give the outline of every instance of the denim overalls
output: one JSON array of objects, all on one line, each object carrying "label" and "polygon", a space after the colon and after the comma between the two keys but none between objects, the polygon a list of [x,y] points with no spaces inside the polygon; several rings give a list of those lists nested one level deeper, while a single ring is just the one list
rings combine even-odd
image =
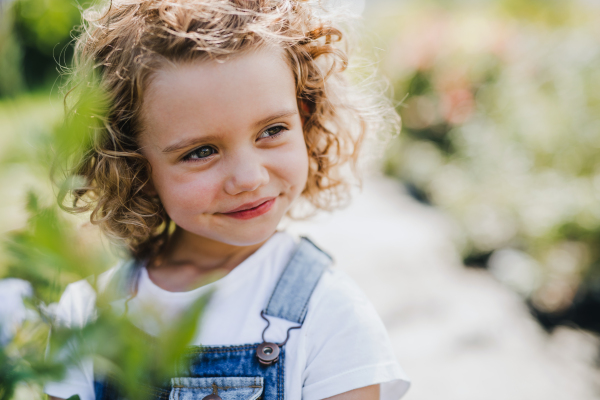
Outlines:
[{"label": "denim overalls", "polygon": [[[285,345],[292,329],[301,327],[306,315],[308,303],[313,291],[325,269],[331,264],[331,258],[306,238],[302,238],[293,255],[283,271],[267,304],[261,315],[267,322],[263,335],[263,343],[246,344],[229,346],[191,346],[185,356],[184,366],[177,371],[177,377],[172,378],[170,384],[145,389],[150,394],[149,398],[153,400],[284,400],[284,375]],[[264,342],[264,334],[270,324],[266,316],[278,317],[298,324],[290,329],[284,342],[279,344]],[[123,399],[114,385],[108,381],[97,378],[94,383],[96,400],[119,400]],[[133,262],[122,267],[115,275],[111,284],[125,283],[124,289],[131,293],[138,269]]]}]

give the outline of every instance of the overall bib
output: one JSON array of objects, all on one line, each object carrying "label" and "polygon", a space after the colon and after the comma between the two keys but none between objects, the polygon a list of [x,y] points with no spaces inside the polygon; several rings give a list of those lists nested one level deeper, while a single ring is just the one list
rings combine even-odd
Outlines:
[{"label": "overall bib", "polygon": [[[308,303],[313,291],[325,269],[331,264],[332,258],[306,238],[302,238],[293,255],[284,269],[266,306],[260,315],[267,321],[262,343],[247,344],[227,346],[190,346],[186,353],[176,376],[168,383],[154,387],[142,388],[148,392],[150,400],[284,400],[284,377],[285,345],[292,329],[301,327],[306,315]],[[288,330],[287,338],[280,344],[265,342],[264,335],[269,325],[269,321],[265,316],[277,317],[298,324]],[[124,399],[117,389],[109,380],[97,378],[94,383],[94,389],[97,400],[120,400]],[[130,294],[137,278],[136,265],[132,262],[117,272],[111,283],[118,284],[117,280],[125,284],[125,288]]]}]

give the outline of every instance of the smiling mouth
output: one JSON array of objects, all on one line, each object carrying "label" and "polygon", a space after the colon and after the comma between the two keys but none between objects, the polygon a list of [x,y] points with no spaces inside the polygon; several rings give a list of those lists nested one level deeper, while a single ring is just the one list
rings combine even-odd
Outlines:
[{"label": "smiling mouth", "polygon": [[266,213],[271,209],[275,202],[277,198],[275,197],[266,200],[262,202],[255,206],[249,206],[245,205],[233,211],[222,213],[222,215],[238,219],[251,219],[257,217]]}]

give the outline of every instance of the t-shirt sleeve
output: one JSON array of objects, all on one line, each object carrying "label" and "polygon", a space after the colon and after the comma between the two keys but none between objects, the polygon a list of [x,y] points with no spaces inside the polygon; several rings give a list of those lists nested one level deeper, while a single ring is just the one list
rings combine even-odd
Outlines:
[{"label": "t-shirt sleeve", "polygon": [[395,358],[387,332],[375,309],[355,283],[345,274],[338,270],[334,269],[325,272],[315,290],[310,302],[306,320],[305,341],[306,365],[303,375],[302,400],[319,400],[355,389],[381,383],[380,400],[396,400],[403,396],[409,388],[409,381]]},{"label": "t-shirt sleeve", "polygon": [[[55,311],[56,324],[71,328],[82,327],[90,320],[94,314],[95,304],[95,293],[91,286],[87,281],[80,281],[67,286],[61,298]],[[44,388],[44,392],[52,396],[65,399],[77,394],[81,400],[95,400],[93,385],[93,364],[91,360],[87,359],[82,359],[75,363],[67,369],[65,376],[60,382],[51,382],[46,384]]]}]

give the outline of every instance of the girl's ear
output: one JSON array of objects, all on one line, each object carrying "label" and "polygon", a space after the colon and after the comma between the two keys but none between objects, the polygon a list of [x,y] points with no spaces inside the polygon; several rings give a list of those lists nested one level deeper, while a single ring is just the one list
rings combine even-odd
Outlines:
[{"label": "girl's ear", "polygon": [[299,100],[298,104],[301,112],[300,115],[302,124],[304,124],[306,119],[310,116],[310,108],[306,101],[304,100]]},{"label": "girl's ear", "polygon": [[144,193],[152,197],[156,197],[159,195],[158,194],[154,185],[151,177],[149,177],[148,180],[143,187],[142,190]]},{"label": "girl's ear", "polygon": [[148,160],[146,158],[146,162],[144,174],[148,178],[141,189],[143,193],[151,197],[158,197],[158,193],[153,182],[152,175],[152,169],[150,164]]}]

